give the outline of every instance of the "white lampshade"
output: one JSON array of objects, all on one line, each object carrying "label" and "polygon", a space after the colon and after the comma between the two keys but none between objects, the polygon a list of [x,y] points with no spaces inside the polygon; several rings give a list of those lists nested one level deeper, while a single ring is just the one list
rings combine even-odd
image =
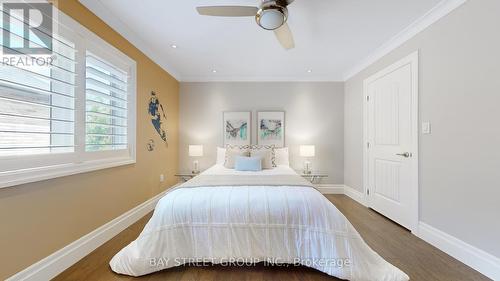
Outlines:
[{"label": "white lampshade", "polygon": [[315,146],[313,145],[301,145],[300,148],[300,156],[305,157],[314,157],[315,155]]},{"label": "white lampshade", "polygon": [[192,157],[202,157],[203,155],[203,146],[201,145],[189,145],[189,156]]}]

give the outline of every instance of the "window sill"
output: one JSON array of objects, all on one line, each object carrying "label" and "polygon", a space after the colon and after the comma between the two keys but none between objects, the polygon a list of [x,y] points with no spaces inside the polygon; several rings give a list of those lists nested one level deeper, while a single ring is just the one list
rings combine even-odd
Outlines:
[{"label": "window sill", "polygon": [[110,159],[89,161],[81,163],[73,163],[58,165],[27,169],[5,172],[0,173],[0,189],[13,186],[30,183],[46,180],[89,172],[126,165],[135,164],[136,160],[129,157],[121,157],[119,158],[114,158]]}]

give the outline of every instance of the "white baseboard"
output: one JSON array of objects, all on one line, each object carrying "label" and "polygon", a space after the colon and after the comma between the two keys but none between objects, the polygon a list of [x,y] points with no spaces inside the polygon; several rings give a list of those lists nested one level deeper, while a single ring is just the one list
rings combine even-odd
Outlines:
[{"label": "white baseboard", "polygon": [[421,222],[419,224],[419,237],[425,241],[458,260],[476,270],[486,276],[494,280],[500,280],[500,259],[459,239],[433,227],[425,223]]},{"label": "white baseboard", "polygon": [[367,207],[366,200],[363,193],[351,187],[344,185],[324,184],[320,184],[322,185],[316,185],[316,189],[320,191],[323,194],[343,194],[347,196],[361,204]]},{"label": "white baseboard", "polygon": [[351,187],[347,186],[345,186],[344,190],[344,194],[352,199],[365,206],[367,206],[367,203],[365,197],[363,193]]},{"label": "white baseboard", "polygon": [[6,281],[16,281],[20,280],[25,281],[50,280],[89,254],[94,250],[118,234],[153,210],[159,200],[168,191],[164,191],[156,196],[141,204],[84,236],[45,258],[27,268],[8,278]]},{"label": "white baseboard", "polygon": [[321,184],[315,186],[317,190],[321,192],[323,194],[344,194],[344,185],[332,184]]},{"label": "white baseboard", "polygon": [[[461,240],[429,225],[422,222],[419,222],[418,237],[463,263],[484,275],[494,280],[500,280],[500,258],[496,257]],[[366,199],[363,193],[355,189],[348,186],[343,185],[343,193],[340,192],[340,186],[335,186],[335,188],[326,185],[323,187],[318,185],[318,189],[324,194],[344,194],[354,200],[367,207]]]}]

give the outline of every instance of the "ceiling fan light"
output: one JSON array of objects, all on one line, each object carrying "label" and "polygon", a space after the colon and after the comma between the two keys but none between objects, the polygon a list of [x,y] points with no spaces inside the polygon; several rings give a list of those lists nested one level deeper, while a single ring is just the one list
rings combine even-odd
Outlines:
[{"label": "ceiling fan light", "polygon": [[286,22],[287,18],[287,9],[278,5],[269,5],[267,6],[263,6],[258,12],[256,16],[256,20],[259,26],[267,30],[274,30],[280,27]]}]

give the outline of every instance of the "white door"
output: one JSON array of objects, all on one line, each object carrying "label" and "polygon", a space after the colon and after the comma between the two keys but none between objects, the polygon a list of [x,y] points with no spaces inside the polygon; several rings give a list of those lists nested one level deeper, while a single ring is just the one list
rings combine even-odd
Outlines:
[{"label": "white door", "polygon": [[415,214],[418,220],[418,173],[417,166],[418,132],[416,128],[418,107],[418,74],[418,54],[414,54],[374,75],[365,81],[365,90],[367,101],[366,109],[367,113],[367,158],[368,178],[367,193],[369,207],[375,210],[406,228],[411,230],[415,229]]}]

